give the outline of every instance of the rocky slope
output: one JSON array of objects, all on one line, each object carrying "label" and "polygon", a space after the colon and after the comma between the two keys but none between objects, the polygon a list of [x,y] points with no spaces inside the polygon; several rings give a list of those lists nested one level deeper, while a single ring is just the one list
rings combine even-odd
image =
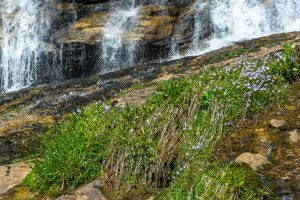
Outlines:
[{"label": "rocky slope", "polygon": [[[143,65],[104,75],[94,76],[78,79],[71,80],[61,84],[46,86],[42,86],[2,95],[0,102],[0,135],[1,163],[6,163],[14,157],[14,155],[18,155],[30,146],[33,147],[32,143],[40,133],[43,133],[50,126],[63,120],[68,113],[75,112],[78,107],[97,101],[113,97],[123,90],[133,85],[147,83],[152,84],[161,80],[169,79],[175,77],[180,77],[189,74],[193,74],[201,69],[204,65],[223,66],[238,59],[238,55],[245,54],[254,57],[259,57],[276,52],[282,48],[282,44],[289,41],[299,41],[298,33],[289,33],[287,34],[281,34],[244,42],[203,55],[164,63],[160,63],[149,65]],[[234,52],[234,57],[228,52]]]},{"label": "rocky slope", "polygon": [[[151,94],[156,83],[162,80],[181,77],[199,72],[204,65],[208,65],[212,67],[220,67],[236,62],[240,55],[247,55],[253,58],[259,58],[277,52],[282,49],[282,44],[292,41],[297,45],[299,42],[299,33],[289,33],[270,36],[240,43],[200,56],[187,58],[170,62],[148,65],[143,65],[112,73],[67,81],[66,83],[49,86],[43,86],[6,94],[1,96],[0,109],[1,124],[0,125],[0,134],[1,164],[8,163],[13,159],[21,156],[36,142],[39,135],[44,133],[49,127],[64,120],[68,113],[76,112],[76,109],[80,106],[110,98],[116,99],[114,103],[125,104],[140,104],[150,94]],[[146,89],[134,91],[123,96],[118,95],[121,91],[132,86],[140,84],[147,85]],[[28,172],[27,167],[20,171],[18,178],[8,177],[12,182],[9,188],[19,183]],[[3,168],[3,176],[6,177],[5,170],[11,168],[13,174],[14,167],[8,166]],[[235,158],[242,151],[238,151],[233,157]],[[250,153],[256,152],[249,148]],[[293,130],[298,128],[293,126]],[[297,140],[295,133],[294,139]],[[234,151],[227,155],[231,155]]]},{"label": "rocky slope", "polygon": [[[183,52],[190,46],[194,39],[196,14],[193,8],[194,1],[187,0],[167,1],[162,5],[154,5],[152,1],[140,1],[139,14],[135,22],[135,28],[122,32],[123,42],[121,47],[124,51],[133,45],[137,47],[138,54],[135,66],[121,65],[107,70],[103,64],[102,50],[103,38],[108,18],[111,14],[110,0],[65,0],[53,3],[46,1],[49,9],[45,14],[51,18],[51,28],[43,44],[46,50],[38,62],[47,63],[58,63],[57,67],[62,67],[64,81],[59,83],[37,86],[15,92],[0,94],[0,198],[9,199],[13,198],[28,199],[34,198],[41,199],[23,188],[15,188],[31,170],[30,163],[14,163],[15,159],[25,157],[30,151],[34,151],[39,144],[40,137],[51,127],[56,124],[62,123],[67,116],[75,112],[82,106],[112,98],[114,104],[124,105],[129,104],[134,106],[142,104],[153,91],[159,81],[191,75],[200,72],[204,66],[213,67],[222,67],[235,62],[242,56],[247,56],[251,58],[260,58],[281,51],[284,43],[293,42],[296,46],[300,44],[300,33],[296,32],[279,34],[236,43],[228,47],[198,56],[169,61],[162,60],[170,56],[173,45],[177,46],[179,52]],[[292,97],[286,104],[284,108],[276,107],[249,122],[246,126],[241,127],[240,131],[234,132],[226,142],[220,146],[219,151],[215,152],[215,158],[226,163],[235,161],[248,164],[253,170],[257,170],[276,195],[286,199],[300,199],[298,183],[300,175],[299,166],[299,143],[300,139],[299,130],[299,82],[293,88],[294,93]],[[100,190],[100,183],[96,181],[58,199],[105,199]],[[208,10],[209,6],[204,6],[201,13],[201,31],[198,39],[205,41],[213,36],[214,32]],[[49,77],[51,70],[48,65],[44,64],[40,71],[40,79],[36,84],[53,82]],[[0,26],[0,46],[2,41],[3,34]],[[131,92],[125,94],[121,91],[133,88]],[[264,1],[267,7],[271,1]],[[142,85],[144,89],[134,89]],[[0,23],[2,19],[0,14]]]}]

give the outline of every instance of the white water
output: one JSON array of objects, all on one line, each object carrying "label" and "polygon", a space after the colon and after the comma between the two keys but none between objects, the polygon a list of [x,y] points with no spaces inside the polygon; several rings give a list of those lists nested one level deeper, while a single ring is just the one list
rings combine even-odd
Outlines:
[{"label": "white water", "polygon": [[[139,51],[143,51],[139,46],[136,40],[138,38],[130,38],[130,32],[134,31],[138,24],[137,19],[139,16],[139,10],[140,6],[137,0],[122,0],[116,3],[112,1],[111,4],[112,10],[104,29],[102,42],[101,49],[101,57],[103,61],[103,65],[101,71],[103,73],[115,71],[138,64],[138,59]],[[166,2],[166,0],[150,0],[142,2],[147,2],[153,4],[160,5]]]},{"label": "white water", "polygon": [[44,36],[47,32],[49,27],[49,20],[42,14],[47,8],[43,5],[45,2],[38,0],[1,0],[0,7],[0,16],[2,19],[2,25],[0,26],[3,30],[2,37],[2,43],[0,46],[0,93],[3,92],[11,91],[26,87],[32,84],[37,79],[37,62],[42,50],[42,41]]},{"label": "white water", "polygon": [[[198,24],[200,20],[198,14],[195,15],[195,31],[192,44],[185,54],[184,56],[198,55],[213,50],[220,48],[238,41],[255,38],[267,35],[284,32],[299,31],[300,29],[300,0],[215,0],[210,5],[210,12],[213,25],[214,33],[213,37],[208,41],[206,41],[206,45],[200,44],[203,43],[199,39],[201,32],[201,24]],[[193,7],[196,11],[196,13],[201,13],[201,9],[203,9],[204,0],[198,0]],[[204,49],[203,46],[207,46]]]},{"label": "white water", "polygon": [[124,37],[124,33],[133,30],[136,26],[136,18],[138,14],[138,9],[134,5],[134,1],[129,5],[125,6],[125,9],[118,7],[111,13],[109,18],[105,26],[103,35],[102,46],[101,44],[102,55],[101,55],[104,61],[104,66],[102,70],[103,73],[116,70],[122,69],[122,66],[130,66],[134,65],[136,57],[135,58],[136,52],[136,43],[133,42],[127,45]]},{"label": "white water", "polygon": [[[173,39],[171,51],[173,58],[180,58],[186,56],[202,54],[206,52],[220,48],[238,41],[254,38],[275,33],[294,31],[300,31],[300,0],[197,0],[192,8],[195,10],[195,31],[190,46],[186,52],[180,54],[175,40]],[[0,93],[15,90],[29,86],[37,80],[39,64],[38,63],[40,57],[43,52],[43,41],[50,28],[50,20],[47,16],[43,14],[47,9],[45,1],[52,1],[50,0],[0,0]],[[137,64],[138,57],[140,49],[137,43],[127,41],[126,35],[136,28],[139,15],[139,5],[133,0],[121,0],[119,1],[112,1],[111,13],[104,29],[103,42],[101,46],[101,57],[104,63],[102,71],[103,73],[117,70]],[[211,38],[204,41],[202,32],[202,11],[209,6],[210,15],[214,32]],[[151,2],[159,5],[165,3],[165,0],[151,0]],[[74,9],[74,19],[78,18]]]},{"label": "white water", "polygon": [[197,53],[198,48],[199,50],[199,44],[202,37],[203,39],[202,31],[201,33],[202,25],[202,21],[201,19],[202,15],[202,11],[207,5],[207,3],[205,2],[203,3],[202,1],[198,1],[193,5],[193,9],[195,10],[195,17],[194,15],[195,21],[195,26],[194,24],[195,31],[193,35],[192,42],[189,49],[187,50],[187,54],[193,54]]}]

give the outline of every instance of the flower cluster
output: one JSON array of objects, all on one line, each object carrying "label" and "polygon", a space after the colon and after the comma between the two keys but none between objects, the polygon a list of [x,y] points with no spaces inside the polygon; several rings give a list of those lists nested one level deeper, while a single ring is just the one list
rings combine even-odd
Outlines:
[{"label": "flower cluster", "polygon": [[[232,65],[225,67],[224,72],[226,77],[233,77],[228,79],[228,83],[224,85],[215,85],[214,91],[218,93],[223,95],[224,97],[228,96],[228,102],[232,94],[228,91],[241,91],[245,92],[245,98],[250,99],[255,93],[268,90],[273,82],[274,84],[274,79],[273,75],[269,66],[271,58],[267,57],[261,60],[252,61],[244,57],[243,57]],[[280,56],[279,53],[276,57]]]}]

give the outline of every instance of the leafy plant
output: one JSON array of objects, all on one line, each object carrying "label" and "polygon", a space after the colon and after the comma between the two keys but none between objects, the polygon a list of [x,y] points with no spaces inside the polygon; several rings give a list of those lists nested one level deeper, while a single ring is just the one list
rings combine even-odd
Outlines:
[{"label": "leafy plant", "polygon": [[210,104],[213,100],[214,96],[214,93],[211,91],[205,91],[202,98],[201,104],[200,108],[201,106],[201,109],[205,110],[209,108]]}]

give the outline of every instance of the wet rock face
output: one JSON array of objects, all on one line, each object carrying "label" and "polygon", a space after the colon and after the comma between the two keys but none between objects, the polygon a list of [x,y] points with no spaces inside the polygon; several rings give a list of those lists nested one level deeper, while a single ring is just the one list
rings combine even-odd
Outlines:
[{"label": "wet rock face", "polygon": [[[50,63],[55,60],[57,66],[61,68],[62,78],[68,79],[80,77],[103,71],[103,64],[101,48],[103,37],[103,31],[112,11],[112,6],[115,1],[103,0],[89,0],[85,1],[81,0],[66,0],[59,2],[49,2],[49,11],[45,14],[50,16],[51,20],[51,30],[48,38],[44,41],[48,43],[50,53],[41,58],[41,72],[48,71],[51,76],[51,68],[43,65],[43,63]],[[132,30],[125,31],[122,35],[124,45],[123,50],[127,49],[129,45],[133,44],[138,46],[138,52],[136,58],[135,65],[155,60],[167,58],[170,54],[173,36],[181,51],[185,50],[193,40],[193,33],[195,29],[195,11],[192,7],[194,1],[190,0],[163,1],[159,7],[154,0],[144,1],[135,1],[139,8],[136,27]],[[211,35],[211,30],[209,18],[209,11],[206,9],[200,14],[206,17],[201,17],[203,33],[200,39],[205,39]],[[42,72],[40,80],[37,84],[50,82],[48,77],[44,77]],[[1,42],[1,29],[0,31],[0,44]]]},{"label": "wet rock face", "polygon": [[[193,40],[193,36],[195,32],[196,24],[197,23],[199,23],[201,27],[201,32],[198,39],[200,40],[204,40],[212,36],[213,32],[213,26],[210,18],[209,5],[211,3],[206,0],[198,1],[200,3],[196,4],[195,5],[195,0],[191,1],[189,5],[185,8],[182,11],[178,17],[177,23],[175,25],[174,36],[175,42],[178,47],[180,52],[183,52],[188,49]],[[199,6],[203,6],[203,8],[200,13],[197,13],[195,9],[194,5]],[[196,21],[198,16],[199,20],[200,21]]]},{"label": "wet rock face", "polygon": [[[113,3],[118,3],[118,1],[104,0],[75,0],[49,1],[45,0],[43,4],[47,4],[47,8],[43,14],[49,18],[51,22],[51,27],[45,39],[45,51],[38,60],[39,77],[35,84],[51,83],[51,82],[90,75],[94,73],[103,71],[103,64],[101,48],[103,37],[103,31],[112,11]],[[129,45],[133,44],[138,46],[136,60],[134,65],[167,58],[170,54],[173,37],[175,37],[175,41],[181,51],[185,50],[193,40],[193,33],[195,29],[195,11],[192,7],[194,0],[163,0],[158,7],[156,0],[135,0],[136,4],[139,8],[136,27],[132,30],[124,32],[122,37],[124,41],[123,52],[127,49]],[[204,9],[201,13],[201,21],[203,33],[200,39],[205,39],[211,35],[211,30],[208,9]],[[53,66],[60,68],[59,72],[63,75],[58,78],[53,72]],[[2,32],[0,26],[0,45],[2,40]],[[50,77],[54,77],[52,81]]]},{"label": "wet rock face", "polygon": [[[63,58],[64,73],[67,78],[78,77],[84,75],[90,74],[96,71],[100,71],[104,63],[101,59],[101,45],[103,41],[104,31],[107,22],[112,12],[105,7],[98,8],[98,11],[89,12],[77,21],[55,32],[53,36],[56,43],[61,47],[61,51]],[[146,62],[157,59],[167,57],[171,40],[169,39],[172,37],[176,20],[179,13],[179,8],[175,6],[159,6],[150,4],[139,7],[138,14],[136,21],[136,27],[132,30],[128,30],[121,34],[124,45],[124,49],[128,48],[127,45],[133,44],[139,47],[139,53],[136,63]]]}]

